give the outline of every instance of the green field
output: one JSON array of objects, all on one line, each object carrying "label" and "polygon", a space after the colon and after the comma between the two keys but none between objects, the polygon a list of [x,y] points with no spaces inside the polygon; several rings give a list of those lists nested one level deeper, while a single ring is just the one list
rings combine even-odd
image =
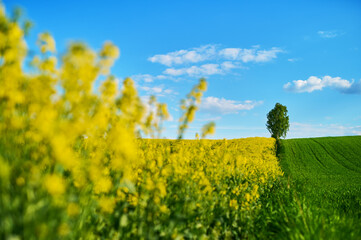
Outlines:
[{"label": "green field", "polygon": [[304,186],[304,191],[315,203],[323,206],[328,205],[333,209],[337,209],[343,212],[361,215],[361,203],[360,199],[361,193],[361,136],[349,136],[347,137],[333,137],[286,140],[282,142],[281,166],[286,175],[290,177],[299,184]]},{"label": "green field", "polygon": [[361,186],[361,136],[352,136],[350,137],[327,137],[323,138],[293,139],[282,141],[283,147],[283,151],[281,164],[284,172],[295,180],[301,181],[312,187],[319,189],[321,191],[339,191],[344,192],[350,190],[359,189]]},{"label": "green field", "polygon": [[259,236],[266,238],[291,239],[361,239],[361,136],[351,136],[349,137],[333,137],[298,139],[281,140],[278,151],[281,165],[285,174],[284,178],[271,194],[263,197],[263,213],[259,225],[264,227],[260,232],[268,232],[266,236]]}]

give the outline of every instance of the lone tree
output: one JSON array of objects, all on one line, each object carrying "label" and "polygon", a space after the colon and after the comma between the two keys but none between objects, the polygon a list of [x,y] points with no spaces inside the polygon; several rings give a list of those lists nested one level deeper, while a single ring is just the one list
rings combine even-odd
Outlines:
[{"label": "lone tree", "polygon": [[281,137],[286,137],[286,134],[289,129],[289,117],[287,114],[287,107],[280,104],[281,103],[276,103],[275,107],[267,114],[267,123],[266,125],[268,130],[271,134],[271,137],[275,138],[277,141]]}]

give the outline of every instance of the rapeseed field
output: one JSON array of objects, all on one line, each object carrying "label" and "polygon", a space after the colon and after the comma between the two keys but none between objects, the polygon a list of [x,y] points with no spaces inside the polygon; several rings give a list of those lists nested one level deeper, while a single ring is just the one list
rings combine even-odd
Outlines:
[{"label": "rapeseed field", "polygon": [[[111,73],[111,67],[119,55],[119,49],[110,42],[106,42],[100,51],[94,51],[82,43],[72,43],[60,58],[56,53],[56,42],[49,33],[39,34],[39,54],[29,54],[24,37],[27,31],[28,24],[6,17],[4,9],[0,8],[0,239],[188,239],[245,238],[251,235],[255,219],[262,206],[259,200],[260,196],[271,189],[274,183],[282,173],[275,155],[275,140],[270,138],[255,138],[228,140],[163,140],[140,138],[140,133],[146,136],[160,136],[163,122],[168,116],[167,107],[152,98],[148,104],[155,106],[155,112],[147,112],[138,95],[133,81],[127,77],[121,87]],[[181,104],[182,115],[180,119],[179,139],[192,121],[203,93],[207,87],[206,81],[202,78]],[[202,138],[214,132],[215,125],[211,123],[202,128]],[[95,81],[101,79],[102,83],[99,88],[94,89]],[[24,71],[24,64],[29,64],[29,71]]]}]

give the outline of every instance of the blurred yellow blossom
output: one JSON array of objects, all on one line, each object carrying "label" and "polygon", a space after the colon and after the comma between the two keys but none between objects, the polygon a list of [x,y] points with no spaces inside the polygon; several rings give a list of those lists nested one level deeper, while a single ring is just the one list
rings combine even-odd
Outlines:
[{"label": "blurred yellow blossom", "polygon": [[[188,235],[199,239],[210,237],[205,233],[211,232],[222,237],[235,237],[220,223],[212,230],[208,220],[216,214],[229,213],[240,221],[248,221],[254,216],[260,194],[268,188],[282,173],[275,155],[275,139],[255,138],[228,140],[161,140],[162,122],[171,118],[166,104],[157,102],[154,96],[148,100],[150,111],[138,94],[135,82],[130,78],[125,78],[122,84],[109,72],[120,53],[118,47],[107,41],[99,51],[94,51],[85,44],[78,42],[71,42],[59,58],[56,54],[56,42],[49,33],[39,34],[38,44],[41,55],[27,56],[28,51],[24,36],[24,31],[16,21],[8,20],[0,3],[0,147],[0,194],[2,203],[0,217],[6,220],[6,228],[0,227],[1,236],[8,238],[20,228],[25,239],[56,239],[60,238],[107,239],[136,239],[159,235],[166,239],[180,239]],[[206,79],[201,79],[181,103],[181,116],[179,120],[178,138],[182,139],[189,125],[193,121],[207,87]],[[201,139],[215,132],[215,123],[204,125],[201,134]],[[31,62],[31,71],[24,70],[26,56]],[[159,139],[147,139],[142,136],[155,138]]]},{"label": "blurred yellow blossom", "polygon": [[70,217],[78,215],[80,212],[80,208],[78,204],[72,202],[68,204],[67,211],[68,216],[70,216]]},{"label": "blurred yellow blossom", "polygon": [[48,33],[40,33],[38,37],[38,44],[40,47],[42,53],[44,53],[48,51],[53,53],[54,52],[56,51],[55,46],[55,41],[52,36]]},{"label": "blurred yellow blossom", "polygon": [[233,199],[232,199],[229,204],[230,207],[236,209],[238,209],[239,205],[238,207],[238,203],[237,200]]},{"label": "blurred yellow blossom", "polygon": [[66,189],[65,183],[62,177],[58,175],[54,174],[45,176],[44,183],[46,189],[50,194],[55,196],[60,195],[64,193]]}]

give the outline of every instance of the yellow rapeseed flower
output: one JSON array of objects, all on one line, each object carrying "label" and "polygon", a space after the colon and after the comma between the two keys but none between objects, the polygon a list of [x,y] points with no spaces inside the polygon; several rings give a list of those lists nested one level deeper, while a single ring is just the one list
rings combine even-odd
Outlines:
[{"label": "yellow rapeseed flower", "polygon": [[68,235],[70,233],[70,229],[68,224],[67,223],[63,223],[59,226],[58,231],[59,236],[63,237]]},{"label": "yellow rapeseed flower", "polygon": [[71,204],[70,202],[67,208],[67,213],[69,217],[70,215],[70,217],[78,215],[80,212],[80,208],[78,204],[72,202]]},{"label": "yellow rapeseed flower", "polygon": [[233,199],[231,201],[230,199],[229,205],[231,208],[238,209],[239,208],[237,200]]},{"label": "yellow rapeseed flower", "polygon": [[160,211],[163,213],[168,213],[169,211],[169,210],[166,205],[161,205],[160,207]]},{"label": "yellow rapeseed flower", "polygon": [[114,211],[115,205],[115,200],[111,197],[101,197],[98,201],[98,203],[102,211],[102,212],[107,213],[112,213]]},{"label": "yellow rapeseed flower", "polygon": [[62,177],[58,175],[54,174],[45,176],[44,183],[46,189],[51,195],[56,196],[60,195],[64,193],[66,189],[65,183]]},{"label": "yellow rapeseed flower", "polygon": [[16,180],[16,184],[19,186],[23,186],[25,183],[25,179],[22,177],[18,177]]},{"label": "yellow rapeseed flower", "polygon": [[0,156],[0,178],[2,181],[7,180],[8,180],[9,176],[10,176],[10,172],[11,168],[9,164]]},{"label": "yellow rapeseed flower", "polygon": [[38,37],[38,45],[40,46],[42,54],[48,51],[51,52],[55,52],[55,41],[52,36],[48,33],[40,33]]},{"label": "yellow rapeseed flower", "polygon": [[110,177],[101,177],[97,179],[96,180],[94,183],[94,193],[98,194],[101,193],[108,193],[111,189],[113,185]]}]

